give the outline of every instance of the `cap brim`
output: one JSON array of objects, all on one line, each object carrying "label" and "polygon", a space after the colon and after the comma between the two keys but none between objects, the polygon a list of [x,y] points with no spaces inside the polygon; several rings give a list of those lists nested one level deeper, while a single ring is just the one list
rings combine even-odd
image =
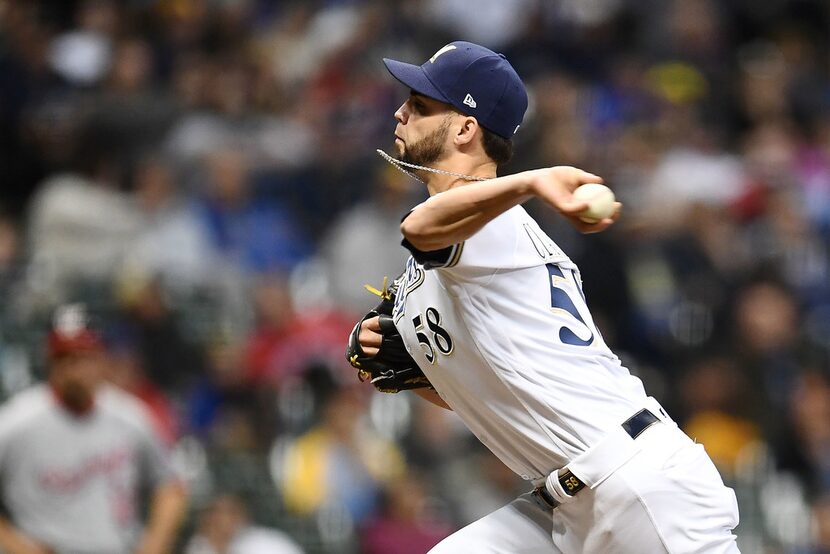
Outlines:
[{"label": "cap brim", "polygon": [[414,91],[430,98],[446,103],[450,103],[448,99],[434,86],[427,76],[423,69],[419,66],[385,58],[384,57],[383,61],[387,69],[393,77]]}]

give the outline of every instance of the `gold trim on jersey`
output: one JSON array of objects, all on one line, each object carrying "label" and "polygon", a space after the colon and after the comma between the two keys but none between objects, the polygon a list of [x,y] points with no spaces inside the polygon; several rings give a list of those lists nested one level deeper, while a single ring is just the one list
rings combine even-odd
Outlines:
[{"label": "gold trim on jersey", "polygon": [[454,246],[454,250],[447,264],[442,267],[444,268],[450,268],[456,266],[460,260],[462,253],[464,248],[465,242],[462,242]]}]

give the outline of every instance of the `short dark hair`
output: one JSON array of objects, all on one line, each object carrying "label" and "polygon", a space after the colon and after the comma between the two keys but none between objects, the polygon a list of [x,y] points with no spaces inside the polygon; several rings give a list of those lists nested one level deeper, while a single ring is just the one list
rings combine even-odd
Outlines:
[{"label": "short dark hair", "polygon": [[503,137],[483,127],[479,127],[482,131],[482,143],[486,154],[499,166],[508,163],[513,155],[513,144],[511,140]]}]

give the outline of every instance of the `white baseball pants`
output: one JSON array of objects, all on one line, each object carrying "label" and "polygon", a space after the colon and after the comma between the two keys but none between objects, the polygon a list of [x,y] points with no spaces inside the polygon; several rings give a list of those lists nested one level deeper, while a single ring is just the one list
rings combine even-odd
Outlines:
[{"label": "white baseball pants", "polygon": [[732,530],[738,523],[738,511],[734,492],[725,486],[717,470],[701,445],[695,443],[672,422],[668,421],[653,425],[636,438],[642,450],[594,489],[584,488],[568,503],[551,510],[537,501],[530,493],[521,496],[509,504],[454,533],[431,550],[431,554],[481,553],[516,554],[727,554],[739,553]]}]

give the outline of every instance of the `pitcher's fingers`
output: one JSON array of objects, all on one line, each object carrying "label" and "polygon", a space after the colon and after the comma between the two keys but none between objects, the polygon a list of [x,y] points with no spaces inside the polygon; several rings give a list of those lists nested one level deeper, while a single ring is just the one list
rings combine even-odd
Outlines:
[{"label": "pitcher's fingers", "polygon": [[579,178],[582,184],[592,183],[596,183],[603,184],[605,179],[595,174],[593,174],[583,170],[580,170]]},{"label": "pitcher's fingers", "polygon": [[605,230],[612,225],[619,219],[621,212],[622,204],[618,202],[615,202],[615,210],[611,217],[605,218],[594,223],[587,223],[579,219],[579,216],[570,215],[566,216],[577,229],[579,231],[584,234],[591,234],[600,232]]},{"label": "pitcher's fingers", "polygon": [[589,208],[589,204],[587,202],[570,199],[564,199],[560,201],[558,208],[560,212],[566,215],[576,215]]},{"label": "pitcher's fingers", "polygon": [[365,351],[367,347],[372,347],[379,348],[382,343],[382,335],[366,328],[362,328],[359,334],[358,339],[361,346]]}]

